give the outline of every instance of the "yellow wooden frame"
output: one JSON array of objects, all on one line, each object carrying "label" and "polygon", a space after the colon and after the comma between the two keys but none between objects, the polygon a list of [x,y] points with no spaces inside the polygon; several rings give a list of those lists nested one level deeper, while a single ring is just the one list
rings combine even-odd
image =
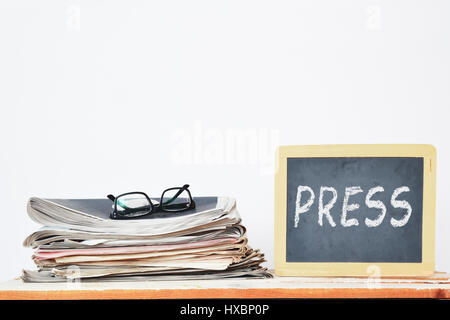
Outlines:
[{"label": "yellow wooden frame", "polygon": [[[280,276],[365,276],[374,277],[397,276],[417,276],[430,275],[434,272],[435,262],[435,207],[436,185],[436,150],[432,145],[402,144],[393,144],[391,145],[320,145],[298,146],[280,146],[277,153],[276,164],[277,168],[275,178],[275,235],[274,239],[275,259],[275,273]],[[423,188],[423,214],[422,237],[422,263],[355,263],[351,262],[317,263],[286,262],[286,213],[287,181],[287,160],[291,157],[303,158],[316,157],[424,157]]]}]

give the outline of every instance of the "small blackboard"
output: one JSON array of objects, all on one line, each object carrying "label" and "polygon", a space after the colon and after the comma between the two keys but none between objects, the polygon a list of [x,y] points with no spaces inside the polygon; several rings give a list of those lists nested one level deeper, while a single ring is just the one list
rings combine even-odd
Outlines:
[{"label": "small blackboard", "polygon": [[432,146],[416,145],[343,145],[331,146],[279,147],[279,168],[276,181],[276,231],[275,240],[276,262],[275,271],[281,275],[368,275],[375,266],[382,275],[417,274],[434,272],[434,243],[435,151]]}]

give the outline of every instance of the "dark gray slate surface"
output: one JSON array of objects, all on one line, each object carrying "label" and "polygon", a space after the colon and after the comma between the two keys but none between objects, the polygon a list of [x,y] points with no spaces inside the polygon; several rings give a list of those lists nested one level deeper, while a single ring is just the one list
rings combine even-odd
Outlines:
[{"label": "dark gray slate surface", "polygon": [[[286,262],[422,262],[422,221],[423,183],[423,158],[288,158],[287,163],[287,223]],[[330,211],[336,226],[332,227],[324,216],[322,227],[318,223],[318,207],[320,186],[331,186],[337,190],[338,197],[334,206]],[[386,205],[387,211],[385,218],[379,226],[370,228],[364,222],[365,218],[375,219],[380,211],[374,208],[368,208],[365,204],[366,195],[370,188],[381,185],[386,191],[374,195],[371,200],[381,200]],[[298,227],[294,227],[297,188],[300,184],[311,187],[315,194],[315,200],[309,211],[300,215]],[[397,199],[408,201],[412,208],[411,216],[406,226],[394,228],[390,223],[391,217],[401,219],[407,210],[392,207],[391,198],[393,191],[400,186],[408,186],[410,191],[399,195]],[[360,208],[348,213],[347,219],[358,218],[359,226],[343,227],[341,223],[342,206],[346,187],[360,186],[364,192],[350,197],[349,203],[358,203]],[[331,193],[324,193],[324,204],[332,198]],[[308,200],[309,194],[305,192],[301,204]]]}]

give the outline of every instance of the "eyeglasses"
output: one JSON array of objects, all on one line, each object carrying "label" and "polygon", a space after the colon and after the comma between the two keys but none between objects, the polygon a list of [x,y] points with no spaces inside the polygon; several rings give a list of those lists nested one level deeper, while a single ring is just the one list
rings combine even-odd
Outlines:
[{"label": "eyeglasses", "polygon": [[179,212],[195,208],[195,203],[192,198],[190,191],[188,190],[189,186],[187,183],[185,186],[166,189],[162,194],[159,202],[150,199],[148,195],[143,192],[131,192],[122,194],[116,197],[111,194],[107,196],[113,202],[112,211],[110,214],[110,219],[126,219],[140,217],[159,211],[170,212]]}]

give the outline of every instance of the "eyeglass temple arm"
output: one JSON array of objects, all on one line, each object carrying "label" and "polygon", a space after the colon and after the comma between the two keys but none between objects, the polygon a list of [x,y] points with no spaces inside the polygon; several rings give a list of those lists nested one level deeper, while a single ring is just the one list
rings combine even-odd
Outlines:
[{"label": "eyeglass temple arm", "polygon": [[[177,198],[181,193],[189,188],[189,184],[184,184],[179,190],[168,202],[170,202]],[[115,201],[116,198],[111,194],[107,195],[107,198],[111,200],[111,201]]]},{"label": "eyeglass temple arm", "polygon": [[180,188],[178,192],[172,197],[172,199],[177,198],[181,193],[189,188],[189,186],[190,185],[186,184],[184,186]]},{"label": "eyeglass temple arm", "polygon": [[181,193],[189,188],[189,186],[190,185],[186,184],[184,186],[180,188],[178,192],[172,197],[170,197],[172,198],[164,203],[167,204],[175,200]]}]

